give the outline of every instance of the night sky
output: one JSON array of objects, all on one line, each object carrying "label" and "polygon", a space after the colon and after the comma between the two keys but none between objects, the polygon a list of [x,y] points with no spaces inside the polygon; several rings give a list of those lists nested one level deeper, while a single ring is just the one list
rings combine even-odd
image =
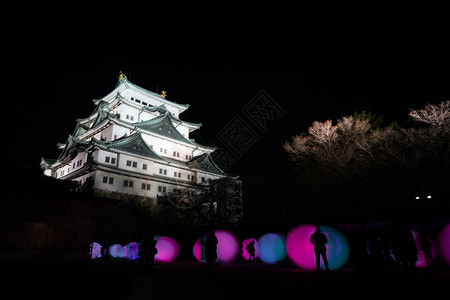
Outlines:
[{"label": "night sky", "polygon": [[57,158],[60,153],[55,143],[64,142],[74,129],[77,118],[87,118],[95,108],[91,100],[103,97],[115,88],[119,71],[123,71],[131,82],[153,91],[167,90],[168,100],[192,105],[180,118],[187,121],[204,123],[192,136],[198,143],[209,144],[217,139],[217,134],[238,116],[243,116],[243,109],[262,89],[285,112],[280,117],[268,122],[263,131],[257,131],[257,139],[228,171],[236,174],[276,177],[288,171],[282,144],[293,135],[305,132],[314,120],[335,119],[364,110],[383,115],[387,121],[396,120],[407,127],[408,108],[422,108],[427,103],[437,103],[450,98],[450,27],[443,9],[417,7],[385,8],[365,6],[357,7],[269,7],[244,9],[240,7],[188,7],[193,11],[151,7],[145,9],[123,4],[123,7],[65,7],[59,11],[41,6],[23,11],[19,9],[10,12],[10,17],[4,25],[2,65],[3,92],[2,153],[16,156]]}]

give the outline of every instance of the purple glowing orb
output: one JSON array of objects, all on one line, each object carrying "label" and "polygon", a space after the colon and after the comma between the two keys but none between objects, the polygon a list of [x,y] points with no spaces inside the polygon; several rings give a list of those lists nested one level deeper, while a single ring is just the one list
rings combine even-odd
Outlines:
[{"label": "purple glowing orb", "polygon": [[285,259],[286,255],[285,239],[283,235],[278,233],[267,233],[259,238],[259,258],[264,262],[269,264],[273,264]]},{"label": "purple glowing orb", "polygon": [[96,242],[92,242],[90,246],[90,258],[93,259],[102,257],[101,253],[102,245]]},{"label": "purple glowing orb", "polygon": [[250,242],[254,242],[255,254],[255,259],[259,257],[259,244],[257,240],[252,238],[248,238],[242,242],[241,254],[242,256],[245,260],[249,260],[250,256],[250,255],[247,249],[247,246],[249,246]]},{"label": "purple glowing orb", "polygon": [[155,261],[157,261],[170,262],[175,261],[179,254],[180,249],[178,243],[173,238],[165,236],[155,236],[155,240],[157,241],[156,246],[156,247],[158,251],[156,255],[155,256]]},{"label": "purple glowing orb", "polygon": [[[238,255],[239,249],[239,245],[236,238],[231,232],[224,230],[215,230],[215,234],[218,240],[217,251],[217,261],[226,263],[230,263],[234,261]],[[200,262],[204,262],[202,242],[201,244],[202,238],[198,239],[194,245],[193,250],[194,257]]]},{"label": "purple glowing orb", "polygon": [[437,237],[437,246],[440,255],[445,262],[446,264],[450,266],[450,224],[448,224],[440,231]]},{"label": "purple glowing orb", "polygon": [[122,258],[126,258],[130,260],[134,260],[139,258],[138,254],[139,250],[139,244],[136,242],[132,242],[127,244],[123,247],[122,256]]},{"label": "purple glowing orb", "polygon": [[[316,227],[309,224],[305,224],[294,227],[288,234],[286,240],[287,253],[292,262],[299,267],[307,269],[316,269],[314,246],[311,242],[311,237],[316,231]],[[337,230],[326,226],[321,226],[320,228],[323,233],[327,236],[328,242],[326,245],[327,251],[327,259],[329,263],[329,268],[333,270],[341,267],[345,264],[349,257],[350,249],[349,244],[344,235]],[[321,266],[323,269],[323,261],[321,260],[322,265]]]}]

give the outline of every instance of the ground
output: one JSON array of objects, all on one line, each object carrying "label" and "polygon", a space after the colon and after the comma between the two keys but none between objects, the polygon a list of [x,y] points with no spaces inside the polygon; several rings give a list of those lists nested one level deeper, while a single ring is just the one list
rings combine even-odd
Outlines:
[{"label": "ground", "polygon": [[386,269],[383,276],[375,278],[355,273],[352,267],[345,266],[328,274],[323,273],[318,275],[313,272],[297,268],[288,261],[272,265],[260,263],[234,263],[226,265],[216,265],[212,274],[206,274],[205,264],[189,261],[180,261],[172,263],[157,263],[153,269],[147,272],[141,270],[138,261],[111,260],[99,260],[83,262],[10,262],[1,264],[2,278],[2,286],[0,299],[152,299],[280,299],[288,298],[297,299],[330,299],[338,297],[345,299],[448,299],[448,285],[450,277],[450,269],[444,265],[430,270],[418,269],[415,275],[404,273],[400,266],[394,266]]}]

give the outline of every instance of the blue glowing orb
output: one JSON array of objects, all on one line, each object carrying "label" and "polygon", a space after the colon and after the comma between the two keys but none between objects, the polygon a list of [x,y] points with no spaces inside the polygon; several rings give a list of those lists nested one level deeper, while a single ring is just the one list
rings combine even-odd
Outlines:
[{"label": "blue glowing orb", "polygon": [[259,258],[264,262],[269,264],[273,264],[283,260],[286,256],[285,238],[282,234],[276,233],[267,233],[259,238]]},{"label": "blue glowing orb", "polygon": [[[311,236],[316,232],[316,227],[309,224],[304,224],[295,227],[289,231],[286,240],[287,253],[292,262],[299,267],[307,269],[316,269],[316,259],[315,257],[314,246],[311,242]],[[332,227],[322,226],[320,228],[323,233],[327,236],[328,242],[326,245],[327,251],[327,258],[330,270],[337,269],[343,266],[348,260],[350,252],[350,247],[348,241],[342,233]],[[321,268],[324,268],[323,262],[321,258]]]},{"label": "blue glowing orb", "polygon": [[123,252],[122,248],[124,248],[119,244],[113,244],[108,248],[108,252],[110,256],[114,258],[118,258],[122,257],[122,252]]}]

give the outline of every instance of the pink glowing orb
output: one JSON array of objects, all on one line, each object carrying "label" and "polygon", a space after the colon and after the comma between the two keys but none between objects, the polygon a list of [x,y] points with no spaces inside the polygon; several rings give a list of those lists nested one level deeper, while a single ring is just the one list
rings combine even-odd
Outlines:
[{"label": "pink glowing orb", "polygon": [[155,261],[171,262],[175,261],[179,254],[180,249],[178,243],[173,238],[165,236],[155,236],[155,240],[157,241],[156,246],[156,247],[158,251],[154,258],[155,258]]},{"label": "pink glowing orb", "polygon": [[268,264],[273,264],[283,260],[286,256],[285,238],[284,235],[277,233],[267,233],[259,238],[259,258],[264,262]]},{"label": "pink glowing orb", "polygon": [[[316,231],[316,227],[309,224],[305,224],[294,227],[287,235],[286,242],[287,253],[292,262],[299,267],[307,269],[316,269],[316,261],[314,249],[314,246],[311,242],[311,237]],[[321,226],[320,229],[328,237],[328,243],[326,244],[327,252],[327,259],[329,263],[329,268],[333,270],[341,267],[345,264],[349,257],[350,249],[349,244],[344,235],[337,230],[326,226]],[[322,258],[321,260],[321,267],[324,268]]]},{"label": "pink glowing orb", "polygon": [[450,266],[450,224],[448,224],[440,231],[437,237],[437,247],[440,255],[446,264]]},{"label": "pink glowing orb", "polygon": [[102,246],[98,243],[96,242],[92,242],[90,246],[90,258],[93,259],[102,257],[101,252]]},{"label": "pink glowing orb", "polygon": [[242,242],[241,255],[245,260],[249,260],[250,256],[247,249],[245,248],[251,243],[249,242],[254,242],[255,252],[255,259],[259,257],[259,244],[257,240],[253,238],[248,238]]},{"label": "pink glowing orb", "polygon": [[108,249],[109,255],[114,258],[118,258],[122,256],[122,249],[123,247],[119,244],[112,244]]},{"label": "pink glowing orb", "polygon": [[[239,249],[239,245],[236,238],[231,232],[224,230],[215,230],[215,234],[218,240],[217,251],[217,261],[226,263],[230,263],[234,261],[238,255]],[[201,244],[202,237],[196,241],[194,245],[193,250],[194,257],[200,262],[204,262],[202,242]]]}]

